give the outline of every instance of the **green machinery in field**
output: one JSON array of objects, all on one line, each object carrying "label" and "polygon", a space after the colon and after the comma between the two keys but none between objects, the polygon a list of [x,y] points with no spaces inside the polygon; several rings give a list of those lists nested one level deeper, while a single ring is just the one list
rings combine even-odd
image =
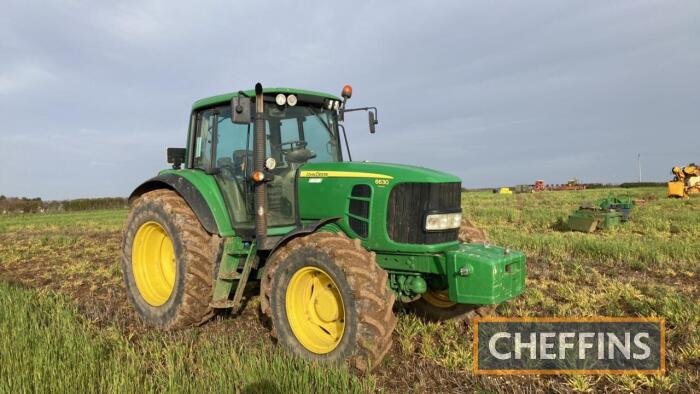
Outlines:
[{"label": "green machinery in field", "polygon": [[598,229],[603,230],[614,228],[621,223],[621,215],[619,212],[612,210],[606,210],[595,207],[581,207],[569,215],[568,222],[569,228],[574,231],[589,232],[593,232]]},{"label": "green machinery in field", "polygon": [[619,198],[614,196],[609,197],[598,200],[595,205],[591,204],[585,204],[571,214],[568,219],[568,225],[571,230],[585,232],[592,232],[598,229],[604,230],[613,228],[624,222],[628,221],[631,210],[634,206],[630,197]]},{"label": "green machinery in field", "polygon": [[632,208],[634,208],[634,203],[630,197],[623,197],[609,196],[609,197],[601,199],[597,201],[596,205],[602,209],[607,210],[612,210],[616,211],[620,213],[620,220],[623,222],[628,221]]},{"label": "green machinery in field", "polygon": [[[462,218],[460,179],[446,173],[413,166],[352,161],[342,121],[348,112],[367,110],[371,133],[377,123],[376,108],[346,108],[352,89],[346,85],[340,98],[329,94],[286,88],[263,89],[259,83],[256,89],[202,99],[193,105],[186,148],[168,148],[168,160],[174,166],[137,187],[130,197],[132,207],[124,233],[122,266],[129,298],[143,321],[164,328],[179,328],[203,323],[221,309],[239,310],[247,283],[258,280],[262,313],[271,323],[273,336],[295,354],[312,360],[345,361],[364,371],[379,363],[390,347],[396,320],[392,309],[396,300],[429,319],[468,319],[522,293],[526,276],[525,256],[519,252],[487,244],[484,233]],[[340,147],[344,141],[347,156]]]}]

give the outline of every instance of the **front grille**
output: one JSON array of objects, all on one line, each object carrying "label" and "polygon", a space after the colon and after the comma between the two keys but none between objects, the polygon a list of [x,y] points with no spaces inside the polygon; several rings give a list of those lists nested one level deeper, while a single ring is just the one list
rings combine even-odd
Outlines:
[{"label": "front grille", "polygon": [[391,192],[389,197],[387,219],[387,231],[390,238],[395,242],[415,244],[434,244],[455,241],[458,237],[458,229],[436,232],[428,232],[424,230],[424,224],[425,214],[429,211],[439,211],[461,208],[461,183],[405,183],[397,185]]}]

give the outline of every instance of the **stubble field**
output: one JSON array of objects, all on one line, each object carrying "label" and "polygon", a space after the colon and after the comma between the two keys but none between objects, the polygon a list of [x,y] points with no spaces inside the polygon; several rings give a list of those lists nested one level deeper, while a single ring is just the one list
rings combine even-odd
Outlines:
[{"label": "stubble field", "polygon": [[[53,392],[80,391],[139,392],[143,391],[280,392],[413,392],[436,391],[459,392],[607,391],[614,392],[649,391],[690,392],[700,386],[700,197],[682,201],[666,199],[662,188],[642,188],[508,195],[463,193],[463,213],[488,232],[493,243],[524,251],[528,256],[528,278],[526,294],[497,308],[499,316],[659,316],[667,319],[667,374],[663,376],[547,376],[474,377],[472,373],[471,327],[456,322],[426,323],[398,308],[399,321],[394,336],[394,347],[383,363],[371,374],[361,375],[342,366],[315,365],[289,356],[272,341],[260,316],[256,286],[251,286],[241,316],[223,314],[203,326],[175,332],[161,332],[142,325],[128,304],[120,271],[120,237],[127,210],[53,214],[4,215],[0,217],[0,392],[45,391]],[[613,193],[648,201],[633,210],[631,221],[614,230],[592,234],[565,232],[564,217],[578,205]]]}]

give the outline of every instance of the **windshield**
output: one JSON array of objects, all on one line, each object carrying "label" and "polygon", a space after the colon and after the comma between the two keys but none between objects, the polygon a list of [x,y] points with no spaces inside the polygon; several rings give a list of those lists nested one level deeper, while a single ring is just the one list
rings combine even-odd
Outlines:
[{"label": "windshield", "polygon": [[336,112],[307,106],[281,107],[274,105],[267,105],[265,110],[266,126],[268,136],[267,147],[267,155],[274,158],[280,164],[285,165],[315,162],[333,162],[342,161],[337,129]]},{"label": "windshield", "polygon": [[[334,162],[342,161],[337,122],[337,115],[335,111],[300,105],[292,107],[280,107],[269,103],[265,108],[266,130],[266,157],[273,157],[277,162],[277,167],[295,167],[305,163]],[[218,160],[242,160],[244,155],[252,164],[253,124],[245,125],[231,123],[230,106],[222,106],[201,111],[198,115],[198,125],[195,136],[194,151],[194,167],[206,168],[210,165],[219,166]],[[216,157],[213,161],[210,156],[214,123],[217,127],[217,136]]]}]

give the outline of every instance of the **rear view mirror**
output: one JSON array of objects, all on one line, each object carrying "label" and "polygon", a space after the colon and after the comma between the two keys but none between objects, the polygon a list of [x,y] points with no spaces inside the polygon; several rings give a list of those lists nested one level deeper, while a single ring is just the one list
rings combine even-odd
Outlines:
[{"label": "rear view mirror", "polygon": [[375,133],[376,129],[375,127],[378,122],[376,119],[374,112],[370,110],[368,113],[369,121],[369,127],[370,133]]},{"label": "rear view mirror", "polygon": [[173,165],[173,169],[180,169],[182,164],[185,160],[186,150],[185,148],[167,148],[167,162]]},{"label": "rear view mirror", "polygon": [[238,124],[250,124],[252,120],[251,115],[251,110],[252,102],[250,98],[240,95],[231,99],[231,118],[233,123]]}]

